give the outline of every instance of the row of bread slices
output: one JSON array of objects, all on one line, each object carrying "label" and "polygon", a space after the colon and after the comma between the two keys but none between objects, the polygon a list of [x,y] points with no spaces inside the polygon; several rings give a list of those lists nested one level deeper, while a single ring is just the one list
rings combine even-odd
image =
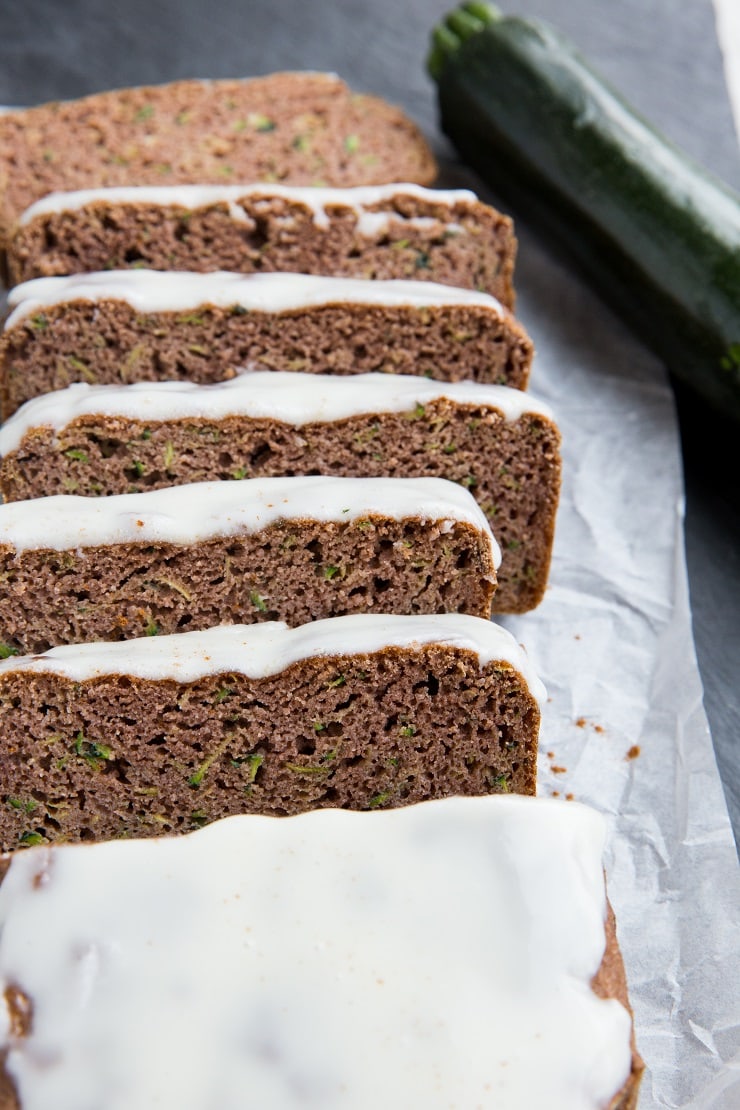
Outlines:
[{"label": "row of bread slices", "polygon": [[[489,614],[530,610],[545,592],[560,481],[559,433],[546,407],[526,396],[532,344],[511,314],[514,243],[510,222],[469,195],[396,184],[400,155],[376,172],[402,126],[395,111],[319,75],[282,75],[259,82],[175,86],[116,94],[111,162],[79,180],[80,154],[60,176],[65,186],[122,183],[125,188],[50,195],[20,215],[15,185],[0,204],[13,292],[2,344],[2,391],[0,549],[2,570],[0,697],[3,791],[0,836],[6,849],[57,840],[103,840],[189,830],[231,816],[191,836],[15,856],[0,890],[0,970],[7,985],[6,1065],[21,1110],[57,1105],[222,1107],[299,1105],[365,1107],[392,1091],[397,1105],[593,1106],[637,1097],[629,1015],[613,928],[605,929],[601,821],[584,809],[512,798],[458,801],[448,795],[534,794],[542,688],[523,651]],[[223,113],[229,122],[220,146],[247,181],[238,141],[256,152],[248,167],[301,185],[204,186]],[[54,133],[40,108],[6,126],[8,146],[23,144],[24,126],[50,154],[36,180],[54,183]],[[51,114],[70,140],[85,139],[88,116],[62,104]],[[131,187],[156,163],[160,143],[177,188]],[[405,120],[421,184],[429,182],[433,159]],[[52,950],[37,967],[27,953],[47,944],[42,920],[56,922]],[[306,187],[305,159],[330,182],[350,189]],[[235,814],[304,815],[283,823]],[[69,1000],[80,987],[85,999],[70,1022]],[[112,103],[97,97],[95,119]]]},{"label": "row of bread slices", "polygon": [[[181,273],[135,270],[35,280],[15,288],[4,337],[6,397],[16,380],[41,393],[19,405],[0,430],[4,601],[1,632],[5,653],[39,652],[66,642],[131,640],[125,659],[143,651],[142,637],[277,619],[291,624],[364,612],[404,614],[462,613],[489,619],[493,597],[498,611],[524,611],[537,603],[545,590],[560,482],[559,434],[547,408],[513,387],[472,380],[438,382],[424,376],[448,358],[447,375],[491,377],[491,351],[504,368],[521,356],[525,385],[532,350],[512,316],[488,295],[447,285],[286,274]],[[523,712],[526,736],[514,739],[495,702],[484,719],[501,749],[494,764],[468,754],[473,775],[417,775],[395,757],[393,779],[357,799],[384,805],[452,792],[533,791],[538,714]],[[316,220],[316,210],[363,217],[334,189],[333,202],[301,199],[314,240],[331,234],[331,218]],[[400,349],[420,374],[352,373],[354,350],[386,367]],[[207,383],[171,380],[122,384],[122,379],[189,373],[182,351],[197,357]],[[49,391],[50,378],[69,367],[94,380],[114,376],[115,382]],[[336,800],[339,762],[312,783],[311,804]],[[57,196],[35,207],[74,214],[83,244],[87,209]],[[448,254],[475,237],[477,254],[492,255],[496,245],[461,229],[446,246]],[[104,228],[126,225],[144,199],[126,193],[129,216],[108,208]],[[47,837],[54,819],[38,807],[30,837]],[[149,823],[151,800],[132,813],[130,833]],[[390,211],[381,249],[391,252],[399,234]],[[419,749],[418,726],[403,713],[408,748]],[[238,803],[249,809],[269,807],[260,789]],[[472,354],[449,356],[453,336],[460,336]],[[27,821],[22,804],[8,818],[16,830]],[[344,347],[339,374],[321,373]],[[185,760],[183,782],[200,773]],[[233,239],[242,225],[227,209]],[[276,796],[274,807],[296,808]],[[26,797],[20,781],[13,796]]]},{"label": "row of bread slices", "polygon": [[[0,442],[0,481],[6,501],[58,494],[115,494],[202,480],[321,473],[345,476],[438,477],[458,482],[473,494],[497,533],[504,554],[496,610],[522,612],[539,603],[546,585],[560,480],[559,433],[546,406],[525,395],[532,345],[512,315],[489,295],[438,283],[355,279],[299,274],[169,273],[135,270],[38,279],[16,287],[0,350],[0,390],[7,419]],[[425,203],[437,212],[447,205],[460,229],[451,239],[444,238],[449,221],[424,217],[423,234],[436,236],[455,273],[469,263],[468,286],[483,269],[501,270],[496,241],[479,214],[486,206],[447,195]],[[334,223],[351,226],[362,247],[357,202],[335,190],[319,204],[305,189],[293,191],[308,223],[299,239],[303,254],[291,263],[313,258],[341,272],[341,259],[325,247]],[[95,244],[109,229],[130,226],[141,236],[137,207],[150,205],[129,189],[124,199],[112,200],[99,193],[80,207],[57,196],[53,204],[74,219],[77,236],[88,221],[96,224]],[[373,223],[379,251],[395,261],[408,223],[376,190],[376,204],[386,204],[384,232]],[[156,209],[164,222],[180,219],[186,186],[164,192]],[[210,191],[204,210],[218,212],[231,226],[226,243],[241,235],[241,224]],[[169,237],[147,217],[147,244]],[[291,224],[282,219],[274,233],[293,242]],[[326,223],[315,220],[315,209],[332,213]],[[33,265],[48,269],[43,251]],[[188,228],[198,211],[192,198]],[[406,187],[394,186],[396,205]],[[80,249],[76,264],[90,264]],[[59,239],[46,233],[40,243]]]}]

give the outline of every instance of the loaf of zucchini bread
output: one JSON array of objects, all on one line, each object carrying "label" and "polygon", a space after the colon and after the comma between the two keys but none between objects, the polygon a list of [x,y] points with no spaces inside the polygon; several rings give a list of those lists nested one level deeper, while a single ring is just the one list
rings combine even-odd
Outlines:
[{"label": "loaf of zucchini bread", "polygon": [[490,293],[511,309],[514,299],[512,281],[516,250],[512,221],[465,190],[433,190],[406,183],[341,189],[262,184],[128,187],[56,194],[43,198],[23,213],[7,250],[11,284],[44,276],[140,267],[171,271],[298,272],[350,277],[433,281]]},{"label": "loaf of zucchini bread", "polygon": [[250,1105],[285,1110],[356,1110],[389,1102],[398,1107],[582,1110],[634,1110],[642,1066],[634,1047],[625,975],[602,879],[605,821],[587,807],[541,799],[500,797],[437,801],[387,812],[362,813],[322,810],[291,818],[234,817],[183,837],[30,849],[5,860],[0,895],[0,973],[6,985],[0,1024],[0,1104],[6,1110],[112,1106],[159,1107],[163,1110],[243,1109],[247,1091]]},{"label": "loaf of zucchini bread", "polygon": [[414,616],[362,614],[317,621],[291,629],[279,622],[232,626],[117,642],[62,646],[38,655],[10,657],[0,663],[0,783],[0,843],[3,851],[44,840],[99,839],[186,831],[225,816],[249,812],[283,815],[326,806],[360,809],[391,807],[453,794],[534,793],[542,686],[523,650],[508,632],[487,620],[459,614]]}]

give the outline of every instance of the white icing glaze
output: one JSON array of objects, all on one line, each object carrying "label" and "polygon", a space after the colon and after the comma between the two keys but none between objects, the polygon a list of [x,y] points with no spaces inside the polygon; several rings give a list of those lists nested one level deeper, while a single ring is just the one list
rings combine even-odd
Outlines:
[{"label": "white icing glaze", "polygon": [[550,408],[527,393],[504,386],[479,384],[469,381],[452,383],[432,381],[421,377],[378,373],[343,376],[261,371],[244,373],[230,380],[210,386],[186,382],[137,383],[126,386],[74,384],[65,389],[31,399],[12,415],[0,429],[0,457],[17,449],[28,429],[47,426],[58,431],[81,416],[102,414],[152,422],[180,419],[221,419],[231,414],[272,419],[297,426],[318,422],[337,421],[365,413],[405,412],[443,397],[457,404],[494,407],[510,422],[529,412],[552,418]]},{"label": "white icing glaze", "polygon": [[7,330],[28,316],[62,303],[80,300],[95,302],[113,300],[125,302],[139,313],[174,312],[210,305],[226,309],[238,304],[247,310],[274,313],[342,303],[396,307],[474,306],[490,311],[499,317],[507,314],[503,307],[493,296],[436,283],[399,280],[377,281],[287,273],[243,274],[224,272],[201,273],[122,270],[58,277],[39,278],[17,286],[10,291],[7,302],[14,309],[4,326]]},{"label": "white icing glaze", "polygon": [[[20,216],[19,225],[23,226],[38,217],[54,213],[77,210],[92,204],[121,205],[142,204],[181,208],[190,211],[220,203],[228,205],[233,219],[235,207],[240,210],[239,201],[247,197],[251,202],[278,197],[300,204],[310,210],[317,227],[325,229],[329,226],[328,208],[337,207],[347,208],[355,211],[359,233],[371,235],[386,227],[389,217],[407,223],[405,217],[394,210],[388,212],[382,225],[376,220],[377,213],[366,213],[365,208],[391,201],[397,196],[404,195],[451,208],[460,203],[477,202],[476,194],[468,190],[444,190],[430,189],[411,183],[402,183],[344,188],[331,188],[258,183],[254,184],[233,185],[125,186],[52,193],[35,202]],[[373,216],[370,221],[362,220],[366,216]],[[236,218],[243,221],[244,212]]]},{"label": "white icing glaze", "polygon": [[115,642],[101,642],[57,647],[39,655],[13,657],[0,661],[0,676],[11,671],[57,674],[78,682],[108,674],[127,674],[153,680],[171,679],[189,683],[208,674],[241,673],[255,679],[277,674],[297,661],[320,656],[354,655],[378,652],[390,646],[414,650],[436,642],[476,653],[481,668],[496,660],[507,663],[520,674],[535,699],[542,705],[546,691],[523,649],[508,631],[490,621],[463,614],[413,615],[360,614],[324,619],[290,629],[282,622],[267,622],[256,625],[226,625],[201,631]]},{"label": "white icing glaze", "polygon": [[115,543],[154,543],[195,544],[209,538],[255,532],[283,519],[349,522],[375,514],[397,520],[417,517],[426,522],[437,522],[440,533],[449,532],[456,522],[470,523],[487,537],[496,568],[502,559],[486,517],[470,493],[459,484],[436,478],[348,478],[325,476],[300,476],[196,483],[145,492],[97,498],[67,495],[0,504],[0,545],[6,544],[18,551],[33,549],[61,550]]},{"label": "white icing glaze", "polygon": [[293,818],[234,817],[180,838],[32,849],[16,855],[0,890],[0,986],[19,986],[33,1001],[33,1026],[27,1038],[11,1036],[6,1015],[0,1040],[24,1110],[187,1110],[263,1108],[274,1110],[375,1110],[382,1107],[474,1110],[603,1110],[629,1077],[630,1017],[619,1001],[598,999],[589,986],[605,952],[604,819],[586,807],[543,799],[489,797],[438,801],[376,814],[324,809]]}]

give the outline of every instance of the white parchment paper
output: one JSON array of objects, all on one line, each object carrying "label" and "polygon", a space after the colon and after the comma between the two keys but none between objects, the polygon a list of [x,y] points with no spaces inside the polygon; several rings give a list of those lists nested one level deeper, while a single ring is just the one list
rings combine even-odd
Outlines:
[{"label": "white parchment paper", "polygon": [[607,873],[635,1013],[638,1047],[647,1064],[639,1108],[670,1107],[729,1110],[740,1109],[740,871],[704,709],[691,629],[683,534],[683,491],[679,442],[672,395],[663,369],[576,279],[553,261],[519,227],[518,313],[538,348],[530,389],[553,405],[563,433],[564,480],[550,585],[544,603],[533,613],[503,621],[526,646],[549,690],[541,738],[539,792],[574,797],[608,814],[611,826]]}]

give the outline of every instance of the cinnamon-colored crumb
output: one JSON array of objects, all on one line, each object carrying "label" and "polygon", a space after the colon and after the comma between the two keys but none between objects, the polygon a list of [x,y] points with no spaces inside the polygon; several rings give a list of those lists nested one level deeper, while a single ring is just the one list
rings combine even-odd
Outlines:
[{"label": "cinnamon-colored crumb", "polygon": [[20,1038],[25,1037],[31,1032],[33,1013],[31,1001],[26,994],[13,984],[9,984],[5,989],[4,996],[10,1028],[10,1033],[13,1038]]}]

